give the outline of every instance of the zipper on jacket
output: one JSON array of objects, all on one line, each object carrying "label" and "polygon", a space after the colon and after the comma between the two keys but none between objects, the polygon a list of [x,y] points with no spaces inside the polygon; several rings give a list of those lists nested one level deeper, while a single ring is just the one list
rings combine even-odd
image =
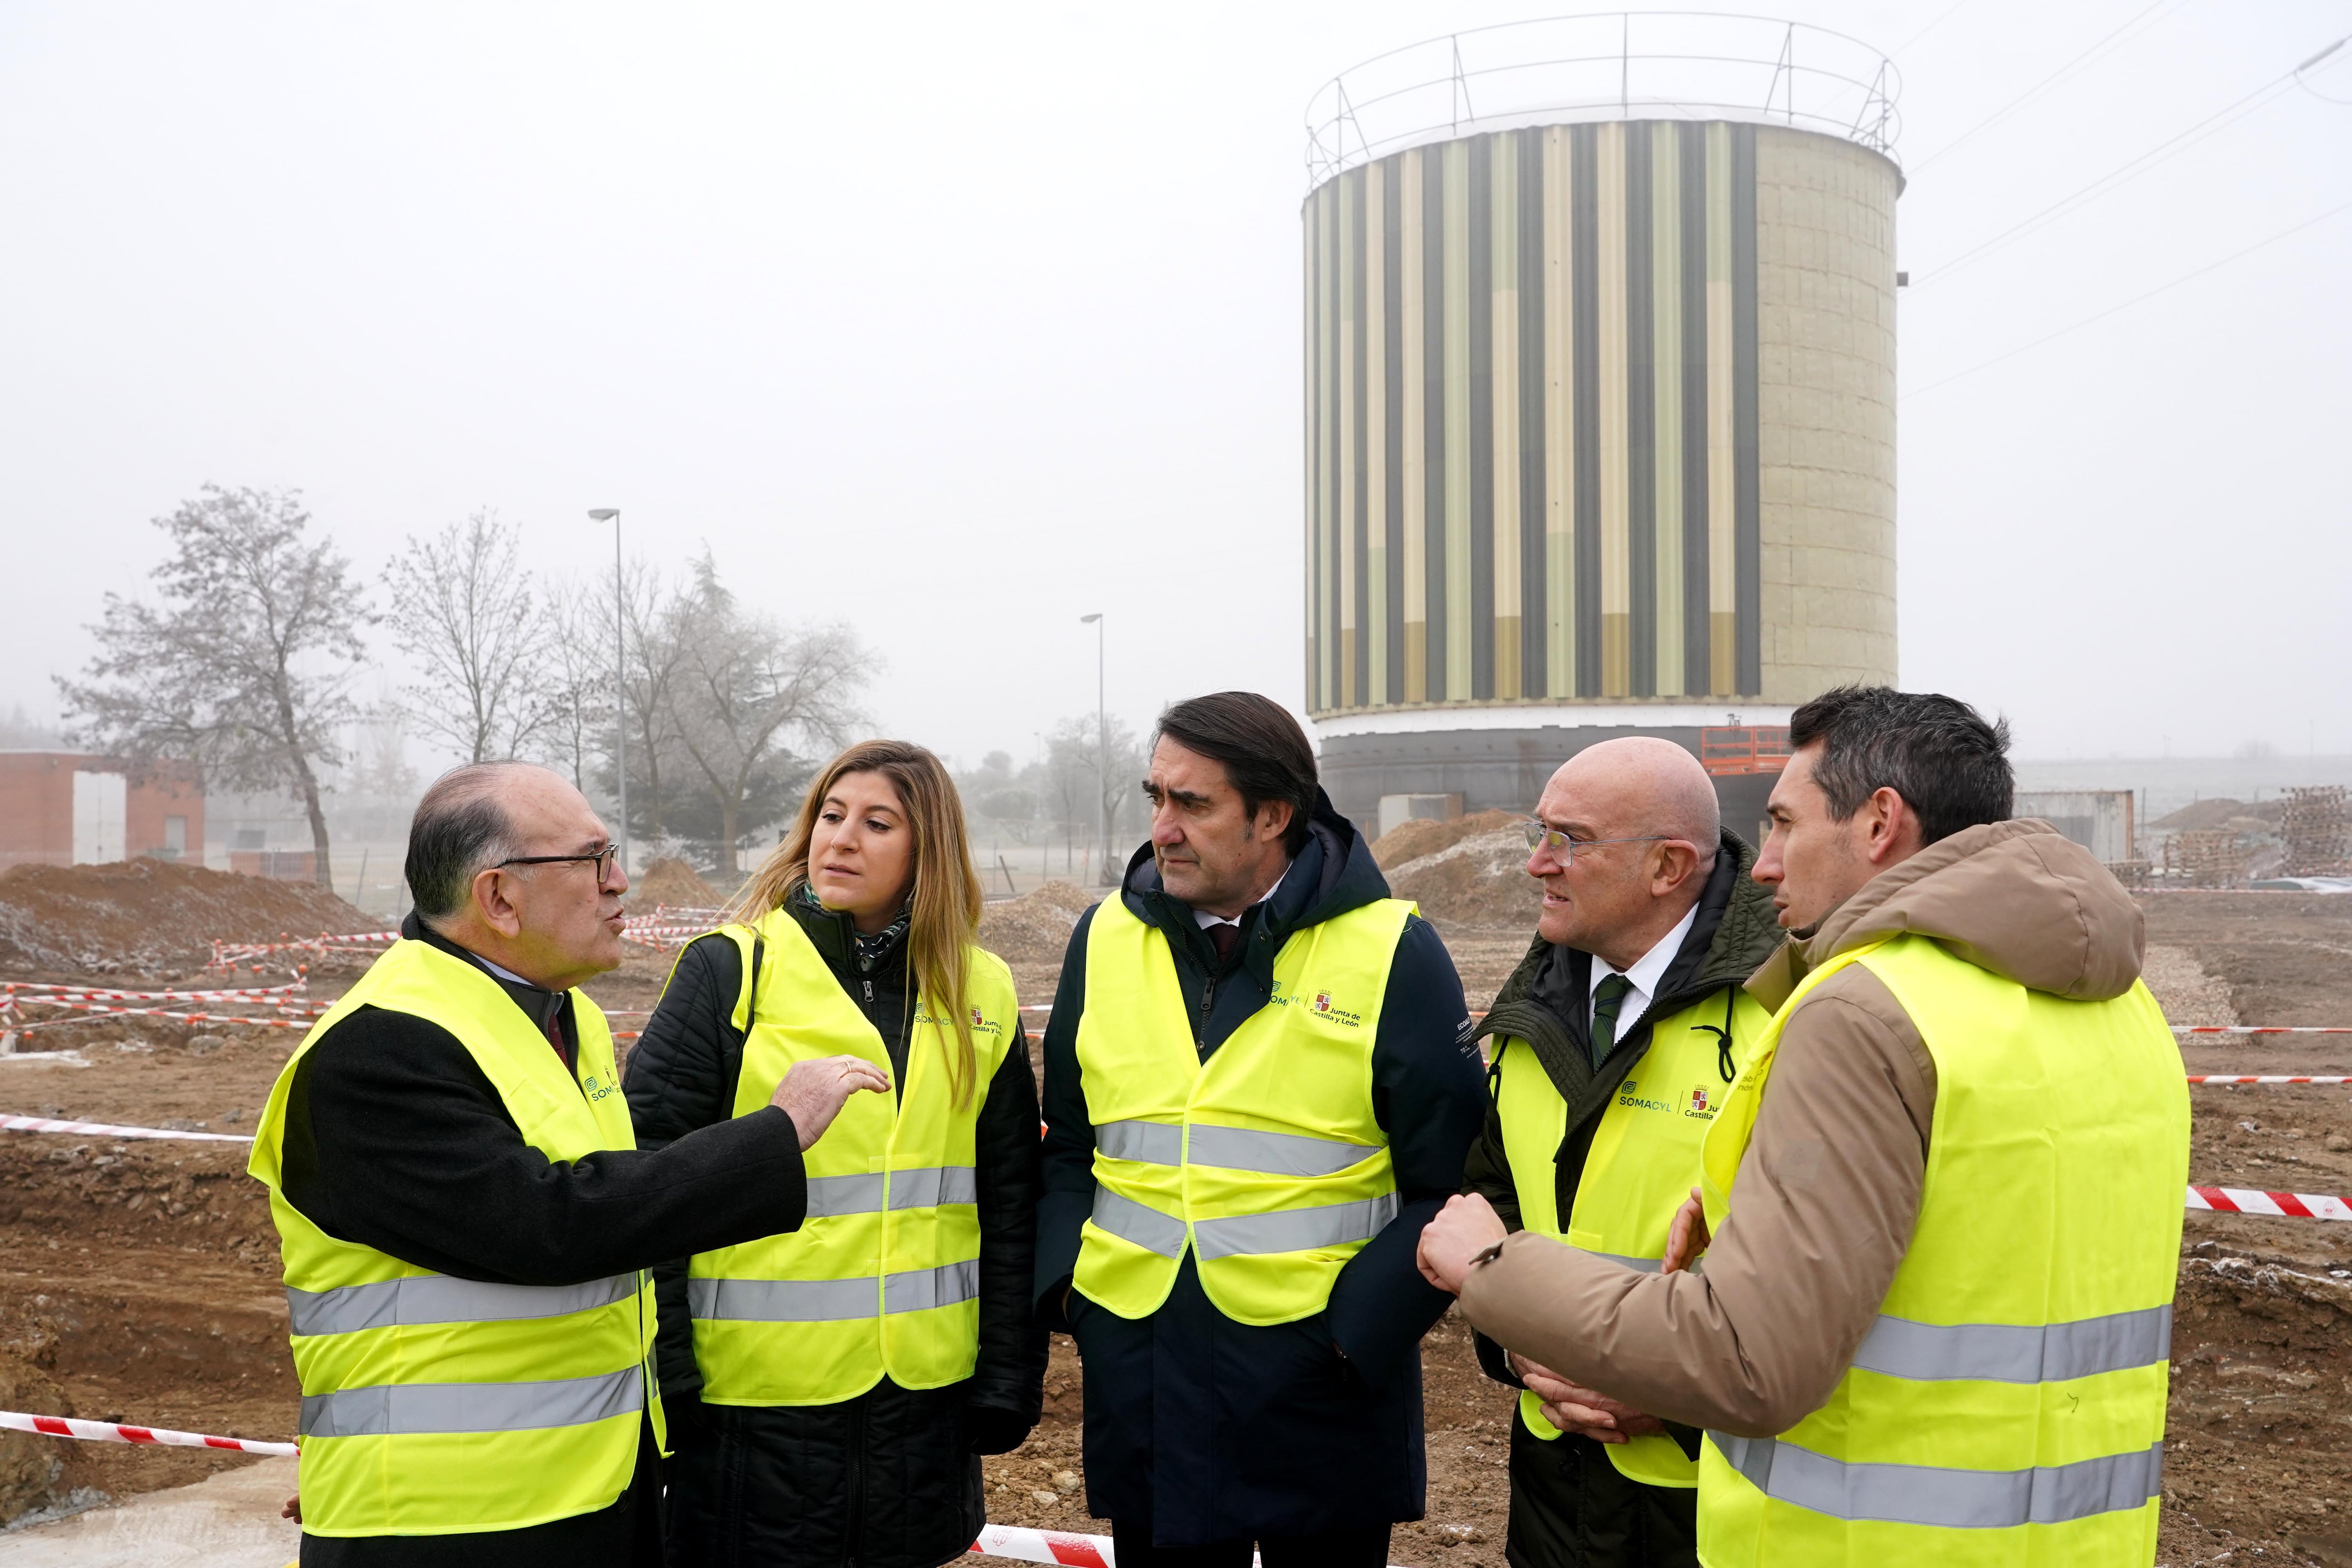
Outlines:
[{"label": "zipper on jacket", "polygon": [[1206,1047],[1206,1027],[1211,1016],[1216,987],[1216,977],[1213,973],[1204,976],[1200,1010],[1195,1030],[1196,1051],[1204,1051]]}]

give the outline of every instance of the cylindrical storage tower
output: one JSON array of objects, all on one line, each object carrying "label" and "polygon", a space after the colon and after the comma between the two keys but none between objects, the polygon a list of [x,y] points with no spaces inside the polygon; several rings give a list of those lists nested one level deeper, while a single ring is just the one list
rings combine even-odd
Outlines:
[{"label": "cylindrical storage tower", "polygon": [[[1705,727],[1784,725],[1793,706],[1836,684],[1895,679],[1895,203],[1891,67],[1852,41],[1781,23],[1649,15],[1573,18],[1484,30],[1385,57],[1334,80],[1309,116],[1313,187],[1305,204],[1307,485],[1307,687],[1328,785],[1341,811],[1373,827],[1384,796],[1456,795],[1466,809],[1531,806],[1551,768],[1582,745],[1620,733],[1662,734],[1699,751]],[[1731,770],[1722,778],[1731,825],[1750,831],[1770,781]]]}]

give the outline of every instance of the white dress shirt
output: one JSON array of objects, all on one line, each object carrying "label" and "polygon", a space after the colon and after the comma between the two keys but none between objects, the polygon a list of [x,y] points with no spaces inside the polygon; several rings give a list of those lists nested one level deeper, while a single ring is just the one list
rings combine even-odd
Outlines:
[{"label": "white dress shirt", "polygon": [[[1216,915],[1204,910],[1193,909],[1197,926],[1203,931],[1219,924],[1238,926],[1241,916],[1228,918]],[[1271,899],[1289,875],[1290,869],[1297,862],[1294,859],[1287,862],[1273,886],[1249,907],[1255,908]]]},{"label": "white dress shirt", "polygon": [[1592,1024],[1597,1009],[1597,994],[1603,981],[1610,975],[1622,973],[1632,987],[1621,1002],[1612,1038],[1623,1040],[1655,999],[1656,987],[1674,961],[1695,923],[1697,909],[1696,902],[1680,921],[1627,970],[1620,972],[1595,953],[1588,994],[1588,1029]]}]

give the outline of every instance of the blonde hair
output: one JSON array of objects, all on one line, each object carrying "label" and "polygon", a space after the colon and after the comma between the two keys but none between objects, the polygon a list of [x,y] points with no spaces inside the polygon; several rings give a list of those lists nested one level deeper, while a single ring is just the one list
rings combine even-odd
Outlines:
[{"label": "blonde hair", "polygon": [[953,1022],[956,1047],[946,1055],[956,1105],[968,1105],[977,1082],[977,1058],[965,991],[983,902],[982,883],[972,864],[959,792],[940,759],[926,748],[898,741],[869,740],[852,745],[825,765],[812,783],[790,832],[755,870],[724,911],[722,921],[754,921],[775,910],[807,881],[811,842],[824,800],[844,775],[877,773],[892,783],[912,834],[913,873],[908,944],[909,969],[934,1020]]}]

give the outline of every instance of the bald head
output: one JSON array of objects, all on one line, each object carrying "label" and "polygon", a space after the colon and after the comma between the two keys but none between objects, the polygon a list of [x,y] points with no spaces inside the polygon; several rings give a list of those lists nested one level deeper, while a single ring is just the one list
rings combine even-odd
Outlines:
[{"label": "bald head", "polygon": [[458,766],[442,774],[425,791],[413,818],[404,873],[418,912],[428,921],[447,918],[458,910],[476,872],[520,852],[516,847],[515,805],[523,798],[572,788],[548,769],[515,762],[487,762]]},{"label": "bald head", "polygon": [[1579,752],[1556,770],[1538,804],[1537,816],[1582,847],[1566,852],[1539,846],[1530,857],[1527,870],[1545,886],[1538,931],[1546,940],[1594,953],[1622,971],[1636,962],[1679,922],[1701,897],[1717,856],[1720,816],[1712,781],[1691,752],[1660,738],[1631,737],[1601,742]]},{"label": "bald head", "polygon": [[1630,737],[1603,742],[1581,751],[1557,769],[1545,792],[1545,800],[1572,801],[1579,816],[1591,821],[1597,837],[1623,837],[1655,834],[1688,842],[1700,850],[1702,872],[1710,867],[1719,837],[1720,813],[1713,782],[1695,757],[1683,747],[1655,737]]},{"label": "bald head", "polygon": [[571,783],[547,768],[518,763],[485,763],[458,767],[438,778],[421,800],[411,828],[406,870],[417,913],[436,932],[488,962],[551,990],[563,990],[619,965],[625,872],[608,859],[608,833],[593,807]]}]

